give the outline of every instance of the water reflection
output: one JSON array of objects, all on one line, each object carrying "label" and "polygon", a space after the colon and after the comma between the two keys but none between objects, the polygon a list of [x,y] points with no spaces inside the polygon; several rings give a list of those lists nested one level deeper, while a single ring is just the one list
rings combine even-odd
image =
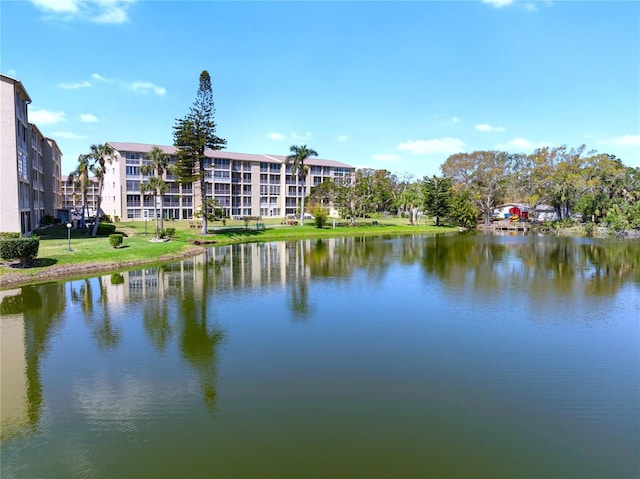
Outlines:
[{"label": "water reflection", "polygon": [[35,286],[28,286],[14,290],[0,291],[0,317],[1,363],[2,367],[0,408],[1,412],[0,438],[4,440],[36,430],[42,413],[43,405],[42,383],[40,373],[40,365],[47,355],[50,341],[61,327],[61,319],[65,306],[64,283]]},{"label": "water reflection", "polygon": [[312,286],[325,281],[337,286],[350,281],[356,273],[365,275],[371,284],[381,283],[394,264],[420,267],[426,279],[436,277],[444,289],[459,295],[474,294],[480,297],[496,297],[516,290],[528,292],[529,306],[539,307],[551,298],[578,301],[584,297],[605,297],[614,295],[629,282],[640,286],[640,247],[638,243],[565,238],[465,236],[448,236],[385,238],[345,238],[228,246],[208,250],[202,255],[171,264],[76,281],[32,286],[0,292],[0,314],[2,323],[2,440],[37,430],[44,405],[40,367],[49,349],[51,340],[61,328],[65,310],[72,305],[79,307],[91,338],[99,352],[113,352],[122,347],[129,330],[122,325],[129,319],[128,310],[138,310],[145,338],[158,353],[169,353],[174,345],[180,357],[195,374],[200,385],[202,402],[211,413],[217,410],[218,351],[228,338],[215,317],[216,301],[227,294],[253,288],[284,288],[287,292],[287,306],[293,321],[307,322],[314,318],[321,302],[329,299]]}]

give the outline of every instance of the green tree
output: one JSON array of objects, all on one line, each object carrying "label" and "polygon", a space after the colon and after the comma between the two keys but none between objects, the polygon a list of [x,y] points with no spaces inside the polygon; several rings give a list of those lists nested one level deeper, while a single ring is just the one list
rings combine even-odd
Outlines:
[{"label": "green tree", "polygon": [[420,205],[423,203],[422,190],[418,182],[406,182],[398,193],[395,201],[399,212],[408,217],[411,226],[417,225],[419,209]]},{"label": "green tree", "polygon": [[[291,166],[291,173],[296,176],[296,184],[300,187],[300,180],[302,177],[302,194],[300,210],[300,225],[304,225],[304,203],[305,193],[304,180],[308,172],[308,168],[305,164],[305,161],[310,157],[315,157],[319,154],[314,150],[309,148],[305,145],[298,146],[293,144],[290,148],[291,154],[286,157],[286,164]],[[296,188],[296,192],[298,193],[298,188]]]},{"label": "green tree", "polygon": [[155,231],[156,239],[160,239],[160,232],[163,228],[159,228],[158,219],[158,207],[157,209],[158,201],[158,197],[162,198],[165,193],[169,189],[169,185],[160,177],[152,176],[145,182],[141,183],[140,188],[141,193],[153,195],[155,224]]},{"label": "green tree", "polygon": [[553,148],[547,147],[537,149],[530,157],[532,202],[535,205],[542,203],[548,203],[555,208],[559,220],[565,220],[571,218],[573,209],[580,200],[582,196],[588,193],[593,184],[589,177],[591,169],[589,165],[592,159],[583,155],[586,145],[570,149],[565,145]]},{"label": "green tree", "polygon": [[485,223],[489,224],[495,207],[504,199],[508,184],[508,180],[513,170],[513,156],[505,152],[495,151],[476,151],[472,153],[460,153],[450,156],[441,167],[444,176],[452,179],[455,191],[459,193],[468,189],[474,205],[485,218]]},{"label": "green tree", "polygon": [[440,217],[449,217],[450,207],[450,198],[452,186],[451,179],[444,177],[439,177],[435,175],[431,177],[425,176],[422,182],[422,186],[425,211],[435,218],[435,225],[440,227]]},{"label": "green tree", "polygon": [[474,204],[471,198],[471,194],[469,190],[462,191],[464,192],[456,194],[451,198],[449,215],[452,221],[459,226],[466,228],[472,228],[476,226],[479,213]]},{"label": "green tree", "polygon": [[194,103],[189,112],[184,118],[176,120],[174,127],[174,145],[177,149],[177,174],[181,182],[188,183],[195,183],[193,188],[194,208],[198,207],[203,211],[201,235],[207,235],[207,219],[210,215],[204,200],[206,196],[206,188],[205,167],[208,159],[204,153],[208,150],[220,150],[224,148],[227,141],[216,136],[216,124],[214,120],[215,111],[210,74],[205,70],[200,74],[199,87]]},{"label": "green tree", "polygon": [[[159,229],[164,230],[163,217],[164,205],[163,201],[164,199],[163,195],[169,189],[164,177],[165,172],[172,173],[174,169],[170,162],[169,157],[157,146],[153,146],[150,152],[147,156],[148,163],[144,164],[141,168],[141,173],[144,175],[150,175],[155,173],[156,180],[154,180],[152,189],[158,193],[159,193],[160,205],[160,224]],[[156,215],[156,230],[157,228],[157,213]],[[151,191],[151,189],[147,189],[146,191]],[[144,193],[141,186],[141,191]],[[156,206],[155,201],[153,206]]]},{"label": "green tree", "polygon": [[100,144],[96,145],[91,145],[90,152],[86,157],[91,165],[91,170],[98,179],[98,190],[95,219],[91,236],[96,236],[98,231],[99,219],[101,215],[101,205],[104,183],[104,177],[106,173],[106,168],[107,164],[111,164],[116,160],[115,151],[109,144]]}]

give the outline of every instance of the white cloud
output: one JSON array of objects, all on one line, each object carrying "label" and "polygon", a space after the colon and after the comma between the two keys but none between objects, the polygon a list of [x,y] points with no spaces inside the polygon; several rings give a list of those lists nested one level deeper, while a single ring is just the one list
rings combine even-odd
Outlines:
[{"label": "white cloud", "polygon": [[275,132],[271,132],[266,136],[269,138],[278,141],[284,140],[285,139],[285,135]]},{"label": "white cloud", "polygon": [[31,3],[38,8],[42,10],[57,13],[76,13],[79,11],[78,0],[31,0]]},{"label": "white cloud", "polygon": [[547,146],[552,146],[552,144],[544,142],[535,143],[523,138],[515,138],[506,143],[501,143],[495,146],[498,149],[507,151],[515,149],[519,149],[519,152],[530,151]]},{"label": "white cloud", "polygon": [[109,80],[103,77],[97,73],[93,73],[91,76],[93,79],[104,82],[108,82]]},{"label": "white cloud", "polygon": [[479,124],[475,126],[476,130],[483,132],[501,132],[506,131],[504,127],[497,126],[493,126],[488,124]]},{"label": "white cloud", "polygon": [[460,119],[459,118],[454,116],[454,117],[451,118],[451,122],[454,124],[456,124],[460,122]]},{"label": "white cloud", "polygon": [[507,6],[513,3],[513,0],[481,0],[482,2],[483,3],[488,4],[496,8],[501,8],[505,6]]},{"label": "white cloud", "polygon": [[449,154],[458,153],[464,151],[466,144],[461,140],[456,138],[442,137],[444,138],[436,139],[411,141],[403,142],[398,145],[398,149],[402,151],[407,151],[417,155],[439,153]]},{"label": "white cloud", "polygon": [[370,157],[375,161],[380,162],[396,162],[401,161],[401,157],[395,154],[375,154]]},{"label": "white cloud", "polygon": [[57,85],[61,88],[66,89],[75,89],[86,88],[91,86],[91,83],[87,81],[82,81],[84,82],[68,83],[60,83]]},{"label": "white cloud", "polygon": [[599,142],[600,144],[618,146],[626,146],[624,147],[633,146],[640,146],[640,135],[626,135],[624,136],[617,137],[601,140]]},{"label": "white cloud", "polygon": [[294,140],[305,140],[310,138],[311,136],[311,132],[306,132],[305,134],[301,135],[295,132],[292,132],[291,134],[291,138]]},{"label": "white cloud", "polygon": [[66,121],[65,113],[61,111],[36,110],[32,110],[28,112],[29,121],[38,125],[47,125],[60,123]]},{"label": "white cloud", "polygon": [[349,140],[350,138],[350,136],[346,135],[339,135],[337,138],[338,141],[341,142],[345,142]]},{"label": "white cloud", "polygon": [[158,86],[150,82],[133,82],[130,86],[132,90],[141,93],[145,94],[151,91],[157,95],[162,96],[166,94],[166,89]]},{"label": "white cloud", "polygon": [[31,3],[37,8],[52,17],[58,20],[68,21],[79,20],[102,24],[119,24],[129,21],[127,11],[129,7],[136,0],[31,0]]},{"label": "white cloud", "polygon": [[95,115],[91,114],[81,114],[80,116],[80,120],[85,123],[94,123],[99,121],[97,117]]},{"label": "white cloud", "polygon": [[56,131],[58,132],[53,132],[51,136],[53,139],[60,138],[68,139],[73,140],[82,140],[86,138],[87,137],[83,136],[67,131]]}]

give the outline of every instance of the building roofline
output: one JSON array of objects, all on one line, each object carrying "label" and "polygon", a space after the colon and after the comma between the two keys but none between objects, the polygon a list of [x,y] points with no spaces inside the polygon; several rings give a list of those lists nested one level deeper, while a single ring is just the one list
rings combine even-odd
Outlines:
[{"label": "building roofline", "polygon": [[[275,163],[286,163],[286,156],[282,155],[260,154],[231,152],[226,150],[206,150],[204,155],[210,158],[229,159],[241,161],[253,161]],[[123,142],[118,142],[108,141],[107,143],[113,147],[116,151],[131,151],[141,153],[149,153],[154,146],[158,146],[166,155],[175,155],[178,149],[174,146]],[[355,169],[355,167],[335,160],[324,159],[320,158],[308,158],[306,164],[317,166],[331,166],[341,168],[351,168]]]},{"label": "building roofline", "polygon": [[26,97],[27,103],[31,103],[32,102],[31,98],[26,90],[23,83],[19,80],[10,76],[0,73],[0,78],[1,78],[6,81],[12,82],[14,85],[14,87],[18,88],[24,95]]}]

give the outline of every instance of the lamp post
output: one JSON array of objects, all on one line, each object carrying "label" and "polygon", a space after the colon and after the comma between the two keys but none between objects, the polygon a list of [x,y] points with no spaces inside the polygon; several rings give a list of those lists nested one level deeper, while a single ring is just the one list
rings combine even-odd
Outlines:
[{"label": "lamp post", "polygon": [[70,237],[72,225],[69,221],[66,225],[68,233],[68,251],[72,251],[71,246],[71,237]]},{"label": "lamp post", "polygon": [[144,210],[144,214],[145,228],[145,236],[149,235],[148,234],[147,228],[148,218],[148,211],[146,210]]}]

